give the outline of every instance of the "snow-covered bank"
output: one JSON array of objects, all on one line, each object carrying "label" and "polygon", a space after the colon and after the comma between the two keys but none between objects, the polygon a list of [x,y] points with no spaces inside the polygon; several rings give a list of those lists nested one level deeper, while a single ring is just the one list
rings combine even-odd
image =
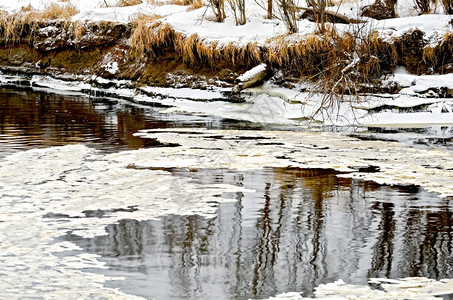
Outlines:
[{"label": "snow-covered bank", "polygon": [[[412,9],[408,0],[398,4],[399,18],[378,21],[359,17],[360,8],[373,2],[335,4],[329,9],[363,21],[359,24],[333,24],[339,35],[318,36],[316,24],[306,19],[298,20],[298,33],[287,35],[285,24],[277,18],[270,20],[264,18],[265,12],[255,1],[248,2],[247,21],[244,26],[236,26],[233,16],[229,14],[223,23],[213,22],[213,12],[205,7],[196,9],[165,2],[159,3],[144,2],[137,5],[118,7],[115,1],[100,1],[73,0],[64,3],[75,6],[79,11],[72,19],[74,28],[44,21],[36,31],[20,31],[15,42],[25,47],[8,49],[8,38],[3,41],[5,49],[0,49],[1,61],[0,68],[8,72],[19,72],[75,79],[81,82],[53,82],[47,77],[34,76],[33,85],[74,92],[79,91],[90,93],[106,91],[141,102],[160,102],[170,107],[167,112],[208,114],[263,123],[296,124],[319,122],[329,125],[360,125],[375,126],[394,125],[403,126],[434,124],[449,124],[453,122],[451,103],[453,77],[449,74],[435,75],[436,71],[449,71],[451,56],[449,45],[453,40],[449,34],[451,16],[438,14],[442,11],[436,8],[437,13],[415,16],[408,11]],[[247,75],[247,70],[257,65],[260,71],[266,65],[273,72],[285,75],[258,88],[246,90],[241,96],[247,98],[247,102],[233,105],[229,94],[236,81]],[[352,82],[354,87],[346,85],[344,92],[359,90],[359,97],[344,96],[341,102],[313,86],[330,80],[321,76],[317,81],[301,84],[293,84],[294,76],[315,77],[331,67],[342,75],[323,87],[328,90],[336,88],[339,82]],[[0,8],[14,14],[29,4],[35,9],[44,10],[51,1],[8,1],[0,3]],[[316,58],[329,56],[329,49],[340,47],[343,42],[350,46],[352,53],[339,50],[340,59],[331,66]],[[361,74],[371,70],[382,72],[392,72],[396,66],[395,74],[385,77],[373,78],[373,82],[360,82]],[[339,36],[350,32],[358,42],[371,43],[370,53],[357,52],[361,44],[350,43],[351,39]],[[151,16],[145,25],[139,27],[137,19],[145,15]],[[410,75],[400,64],[414,72],[434,73],[430,75]],[[378,94],[380,87],[393,94]],[[375,67],[358,67],[369,62]],[[135,34],[138,27],[144,35]],[[373,58],[361,61],[362,57]]]},{"label": "snow-covered bank", "polygon": [[[217,41],[221,44],[227,44],[231,42],[244,44],[256,42],[263,45],[268,39],[285,34],[287,30],[284,23],[278,18],[271,20],[265,19],[266,12],[256,1],[247,1],[247,23],[243,26],[237,26],[230,10],[227,6],[228,15],[223,23],[212,22],[213,13],[205,7],[193,10],[186,6],[172,4],[171,1],[154,2],[146,1],[137,5],[121,7],[117,6],[119,1],[113,0],[70,0],[63,3],[76,7],[79,13],[72,17],[72,21],[106,21],[127,23],[133,21],[140,15],[153,15],[161,17],[163,22],[168,24],[178,32],[188,36],[195,34],[207,41]],[[417,15],[413,1],[409,0],[398,1],[398,18],[378,21],[371,19],[363,18],[367,23],[365,27],[361,25],[361,29],[365,32],[376,30],[388,37],[395,37],[416,28],[422,30],[428,38],[440,38],[448,31],[451,16],[442,14],[442,9],[437,7],[434,14]],[[12,13],[17,12],[28,5],[37,10],[43,10],[51,3],[58,2],[53,0],[40,1],[26,0],[4,0],[0,5],[0,9]],[[351,1],[336,1],[334,6],[328,7],[329,11],[341,13],[352,18],[358,18],[361,8],[373,2],[368,0],[359,2]],[[299,32],[295,37],[313,33],[316,29],[316,24],[307,20],[298,21]],[[351,25],[336,24],[339,30],[344,31],[351,30]],[[300,5],[306,7],[305,1],[301,1]]]},{"label": "snow-covered bank", "polygon": [[[214,116],[229,119],[242,120],[262,124],[277,124],[297,126],[310,126],[325,125],[348,126],[425,127],[433,125],[453,125],[453,101],[448,98],[431,98],[409,95],[403,92],[395,95],[371,95],[358,98],[353,97],[325,110],[318,111],[324,98],[324,94],[316,94],[309,92],[299,92],[293,89],[288,89],[266,84],[258,88],[247,89],[242,93],[243,101],[237,102],[237,96],[231,101],[229,89],[213,87],[209,90],[203,90],[183,88],[167,88],[144,86],[135,89],[133,82],[124,80],[108,80],[98,77],[94,77],[84,81],[63,80],[45,76],[35,75],[28,78],[21,76],[0,75],[0,86],[27,86],[39,90],[45,90],[63,94],[79,94],[116,97],[142,104],[150,104],[157,103],[166,107],[161,113],[172,114],[190,114]],[[433,80],[428,76],[421,76],[416,80],[427,89],[435,89],[443,85],[443,81]],[[450,83],[448,79],[453,77],[445,75],[445,82]],[[404,84],[401,78],[397,83]]]}]

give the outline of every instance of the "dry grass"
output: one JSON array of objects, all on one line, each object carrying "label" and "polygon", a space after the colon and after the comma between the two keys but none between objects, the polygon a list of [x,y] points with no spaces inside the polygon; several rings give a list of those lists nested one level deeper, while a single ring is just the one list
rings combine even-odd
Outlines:
[{"label": "dry grass", "polygon": [[[361,40],[352,34],[339,35],[334,31],[328,31],[323,34],[315,34],[307,35],[305,39],[295,42],[290,35],[282,35],[269,40],[262,46],[255,43],[241,44],[234,42],[223,44],[216,42],[207,42],[195,34],[185,36],[176,32],[168,25],[144,18],[139,20],[130,40],[131,47],[135,53],[141,54],[145,53],[155,57],[167,47],[171,47],[187,65],[204,65],[214,67],[221,62],[226,62],[235,67],[248,67],[264,62],[281,69],[289,70],[296,75],[309,78],[323,82],[337,93],[353,93],[359,89],[358,85],[371,82],[379,75],[382,64],[386,67],[394,67],[397,55],[395,48],[384,42],[375,34],[371,34]],[[352,88],[347,85],[352,82],[357,82],[357,88]]]},{"label": "dry grass", "polygon": [[137,5],[142,3],[142,1],[140,0],[118,0],[117,4],[114,6],[119,7],[124,7]]},{"label": "dry grass", "polygon": [[59,20],[69,20],[73,16],[79,12],[75,6],[71,4],[60,5],[56,3],[51,3],[46,5],[43,11],[34,10],[30,3],[28,6],[22,7],[18,13],[11,15],[12,18],[26,22],[40,21]]},{"label": "dry grass", "polygon": [[55,3],[51,3],[44,8],[46,9],[42,12],[38,12],[36,13],[36,17],[41,19],[42,20],[68,20],[79,12],[75,6],[70,4],[60,5]]},{"label": "dry grass", "polygon": [[446,14],[451,14],[449,15],[453,14],[453,0],[442,0],[441,2],[445,10]]},{"label": "dry grass", "polygon": [[453,34],[451,31],[447,31],[444,37],[437,45],[429,46],[425,47],[422,54],[423,62],[427,67],[437,71],[443,72],[443,66],[453,62]]},{"label": "dry grass", "polygon": [[30,3],[29,5],[21,7],[20,12],[23,12],[24,13],[33,11],[33,8]]},{"label": "dry grass", "polygon": [[[415,37],[410,36],[392,41],[383,40],[376,32],[361,32],[363,28],[358,27],[357,31],[344,34],[339,34],[333,30],[329,30],[322,34],[312,34],[296,40],[290,35],[277,36],[269,40],[262,46],[255,43],[242,44],[234,42],[223,44],[216,42],[208,42],[196,34],[186,36],[173,30],[169,25],[159,23],[154,18],[137,20],[137,26],[133,32],[130,42],[132,49],[140,55],[144,53],[157,58],[159,53],[167,51],[175,51],[186,64],[196,66],[205,65],[215,69],[218,65],[227,64],[234,68],[246,68],[263,62],[296,76],[320,83],[323,90],[330,91],[332,95],[354,95],[375,84],[384,71],[391,71],[398,65],[405,65],[404,56],[401,52],[410,44]],[[453,35],[448,32],[442,44],[433,48],[426,48],[423,52],[423,59],[426,65],[434,66],[439,63],[441,57],[443,61],[448,60],[453,49]]]},{"label": "dry grass", "polygon": [[202,39],[196,34],[185,36],[180,33],[175,32],[168,24],[162,24],[154,18],[144,17],[137,20],[136,26],[129,41],[132,51],[138,55],[147,54],[157,58],[159,52],[164,50],[167,47],[171,47],[175,52],[179,54],[183,61],[189,65],[199,64],[209,66],[214,66],[221,61],[228,61],[232,63],[230,64],[243,66],[257,63],[262,61],[261,50],[256,43],[240,46],[232,42],[226,45],[221,45],[217,42],[207,42]]},{"label": "dry grass", "polygon": [[157,6],[162,5],[163,5],[167,2],[159,0],[158,0],[146,0],[147,3],[153,5]]},{"label": "dry grass", "polygon": [[437,47],[425,47],[423,50],[423,55],[422,53],[423,61],[426,64],[430,64],[434,63],[437,59]]},{"label": "dry grass", "polygon": [[5,12],[0,12],[0,36],[6,44],[18,42],[21,37],[34,29],[36,29],[39,23],[55,20],[63,21],[64,29],[73,28],[74,32],[76,35],[80,33],[79,25],[70,23],[70,18],[74,15],[78,13],[78,11],[73,5],[69,4],[60,5],[56,3],[48,4],[43,11],[34,10],[31,5],[23,7],[19,12],[12,14]]},{"label": "dry grass", "polygon": [[436,1],[434,0],[414,0],[414,2],[421,14],[427,14],[432,12],[431,4],[435,4]]},{"label": "dry grass", "polygon": [[201,8],[205,5],[203,1],[204,0],[192,0],[188,1],[186,0],[187,4],[185,2],[184,5],[188,5],[189,6],[191,10],[193,10]]},{"label": "dry grass", "polygon": [[169,4],[172,4],[184,6],[190,6],[190,9],[196,9],[200,8],[204,6],[203,0],[166,0],[146,0],[147,3],[157,6]]},{"label": "dry grass", "polygon": [[174,31],[167,25],[163,25],[157,21],[158,17],[156,16],[142,16],[138,18],[135,29],[133,31],[131,37],[129,41],[131,48],[133,52],[140,55],[144,53],[149,54],[155,56],[158,49],[170,43],[172,39],[170,35]]}]

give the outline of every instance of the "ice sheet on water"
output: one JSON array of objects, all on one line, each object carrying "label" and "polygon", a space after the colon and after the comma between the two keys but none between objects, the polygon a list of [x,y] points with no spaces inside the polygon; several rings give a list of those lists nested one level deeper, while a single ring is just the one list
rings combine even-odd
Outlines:
[{"label": "ice sheet on water", "polygon": [[140,88],[147,93],[159,96],[174,98],[178,98],[200,100],[213,100],[224,99],[226,98],[222,92],[217,90],[204,90],[188,88],[171,88],[155,87],[150,87],[148,86]]}]

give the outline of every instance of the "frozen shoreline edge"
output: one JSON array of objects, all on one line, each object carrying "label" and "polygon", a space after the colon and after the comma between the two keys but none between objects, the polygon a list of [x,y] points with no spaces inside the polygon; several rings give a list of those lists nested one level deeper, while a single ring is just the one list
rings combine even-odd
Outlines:
[{"label": "frozen shoreline edge", "polygon": [[[98,97],[116,98],[144,105],[158,103],[169,107],[166,112],[171,113],[196,114],[209,115],[266,124],[286,124],[308,126],[326,125],[331,126],[385,127],[423,127],[436,125],[453,126],[453,99],[417,97],[417,95],[397,94],[379,94],[363,95],[358,103],[356,97],[345,97],[343,102],[322,114],[312,116],[323,99],[323,95],[310,92],[297,92],[297,90],[280,87],[266,81],[262,86],[245,89],[239,94],[232,94],[230,88],[224,88],[212,86],[207,89],[168,87],[137,86],[133,81],[109,79],[96,76],[75,79],[71,77],[62,76],[57,78],[47,75],[11,75],[0,73],[0,86],[7,88],[19,88],[46,91],[67,95],[71,94]],[[429,76],[426,82],[432,81]],[[453,74],[445,80],[453,78]]]}]

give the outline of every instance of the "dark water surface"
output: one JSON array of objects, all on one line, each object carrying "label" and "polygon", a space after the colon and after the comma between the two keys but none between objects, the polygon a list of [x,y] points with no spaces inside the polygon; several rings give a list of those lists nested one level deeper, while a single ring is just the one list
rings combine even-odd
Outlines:
[{"label": "dark water surface", "polygon": [[158,111],[163,108],[132,104],[123,100],[99,98],[92,99],[85,96],[67,96],[49,93],[25,90],[17,91],[0,88],[0,158],[3,154],[23,150],[53,146],[59,146],[76,143],[83,143],[104,151],[111,152],[145,147],[158,146],[154,141],[133,136],[138,130],[143,129],[179,127],[202,127],[218,129],[260,128],[260,126],[249,123],[227,120],[219,118],[187,116],[182,115],[174,116],[163,114]]},{"label": "dark water surface", "polygon": [[[452,199],[442,199],[417,187],[399,187],[381,186],[373,183],[339,178],[333,172],[322,170],[270,169],[242,172],[226,170],[177,170],[170,170],[177,176],[188,177],[200,182],[233,184],[257,191],[252,194],[235,194],[236,202],[220,203],[217,215],[211,220],[196,215],[188,216],[168,215],[158,220],[140,221],[127,219],[108,226],[108,235],[87,239],[70,232],[60,239],[75,242],[87,252],[99,254],[109,270],[88,270],[122,277],[126,280],[108,282],[108,286],[151,299],[234,299],[267,298],[282,292],[298,291],[310,296],[317,285],[341,279],[348,283],[365,284],[370,277],[395,278],[413,276],[423,276],[436,279],[453,278],[453,228]],[[0,159],[9,153],[40,147],[82,143],[110,152],[147,147],[161,146],[155,142],[133,136],[140,129],[192,126],[214,128],[260,128],[258,126],[219,119],[159,114],[159,107],[143,107],[118,100],[96,99],[23,91],[0,90]],[[87,213],[87,217],[102,217],[103,211]]]}]

